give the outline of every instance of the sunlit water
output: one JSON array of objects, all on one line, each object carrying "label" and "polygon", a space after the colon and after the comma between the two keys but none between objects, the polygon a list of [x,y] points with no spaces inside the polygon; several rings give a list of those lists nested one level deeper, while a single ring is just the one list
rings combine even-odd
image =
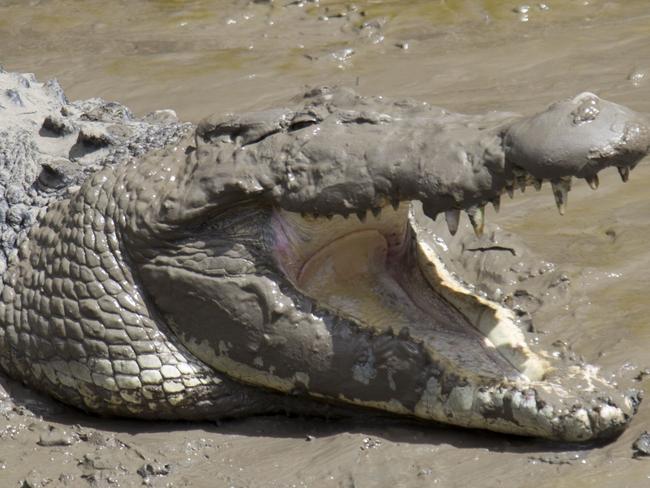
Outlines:
[{"label": "sunlit water", "polygon": [[[577,0],[533,2],[437,0],[356,2],[356,8],[345,2],[324,1],[314,3],[223,1],[97,1],[0,1],[0,63],[8,70],[35,72],[40,79],[58,78],[70,98],[100,97],[119,100],[141,114],[160,108],[174,108],[182,118],[195,121],[213,112],[243,111],[285,102],[308,85],[335,83],[356,86],[361,93],[413,97],[459,111],[503,110],[530,113],[559,98],[587,90],[640,111],[650,112],[650,6],[646,0]],[[627,366],[650,367],[650,300],[646,297],[650,286],[650,169],[643,164],[632,173],[630,182],[622,185],[615,171],[604,173],[599,191],[593,192],[581,181],[570,194],[568,214],[562,218],[557,214],[549,188],[505,202],[499,217],[489,212],[487,218],[517,233],[540,255],[565,267],[573,282],[571,307],[538,318],[538,327],[555,335],[590,360],[630,382]],[[650,420],[650,410],[646,404],[628,432],[618,442],[598,452],[603,464],[586,470],[565,467],[560,483],[555,466],[529,468],[525,471],[553,480],[549,486],[592,486],[592,481],[623,480],[610,486],[637,486],[650,469],[629,459],[629,444]],[[447,452],[446,479],[474,483],[487,473],[516,481],[525,474],[508,471],[506,460],[486,455],[476,465],[456,464],[464,455],[454,450]],[[496,458],[503,463],[501,469],[492,464]]]}]

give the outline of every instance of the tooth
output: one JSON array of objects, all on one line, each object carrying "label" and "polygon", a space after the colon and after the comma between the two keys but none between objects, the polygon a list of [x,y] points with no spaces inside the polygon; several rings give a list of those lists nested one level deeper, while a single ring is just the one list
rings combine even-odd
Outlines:
[{"label": "tooth", "polygon": [[522,193],[525,192],[526,185],[527,179],[527,173],[521,169],[516,168],[513,170],[514,178],[514,187],[521,189]]},{"label": "tooth", "polygon": [[533,185],[536,191],[540,191],[541,188],[544,180],[535,178],[533,181]]},{"label": "tooth", "polygon": [[399,208],[400,204],[400,200],[398,199],[393,199],[391,202],[392,207],[396,212]]},{"label": "tooth", "polygon": [[500,195],[497,195],[496,197],[491,200],[491,202],[493,206],[496,213],[499,213],[500,207],[500,203],[501,199]]},{"label": "tooth", "polygon": [[568,194],[571,188],[571,181],[570,177],[559,180],[551,181],[552,189],[560,215],[564,215],[566,210]]},{"label": "tooth", "polygon": [[449,231],[452,236],[456,234],[458,228],[460,216],[460,210],[455,209],[451,210],[445,212],[445,216]]},{"label": "tooth", "polygon": [[358,218],[361,222],[365,222],[366,218],[366,211],[364,210],[355,211]]},{"label": "tooth", "polygon": [[380,216],[381,212],[381,208],[374,208],[374,206],[371,210],[372,213],[374,217],[378,218]]},{"label": "tooth", "polygon": [[599,178],[597,174],[595,174],[591,176],[588,176],[585,178],[587,182],[591,189],[595,190],[598,189],[599,185]]},{"label": "tooth", "polygon": [[623,182],[627,182],[629,178],[629,174],[630,170],[629,167],[618,167],[618,171]]},{"label": "tooth", "polygon": [[507,193],[510,198],[512,199],[514,195],[514,181],[510,180],[506,180],[505,187]]},{"label": "tooth", "polygon": [[524,192],[525,194],[526,186],[526,179],[527,178],[523,177],[517,180],[517,182],[518,186],[523,194]]},{"label": "tooth", "polygon": [[319,214],[315,213],[305,212],[301,212],[301,216],[304,220],[309,221],[314,221],[318,219],[319,218]]},{"label": "tooth", "polygon": [[484,225],[484,206],[473,206],[469,208],[468,207],[467,212],[469,219],[474,229],[474,231],[477,237],[481,237],[483,235]]}]

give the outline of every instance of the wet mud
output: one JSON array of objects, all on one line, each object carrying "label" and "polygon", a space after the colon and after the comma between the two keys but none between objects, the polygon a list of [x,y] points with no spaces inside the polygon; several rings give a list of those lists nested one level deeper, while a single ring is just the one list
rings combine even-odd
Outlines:
[{"label": "wet mud", "polygon": [[[1,64],[10,71],[33,72],[41,79],[58,78],[70,99],[100,97],[119,100],[141,114],[163,108],[173,108],[183,120],[196,121],[212,112],[238,112],[281,104],[308,85],[344,83],[365,94],[413,97],[454,110],[475,113],[496,110],[533,114],[553,100],[589,91],[642,112],[650,112],[650,11],[645,0],[536,2],[468,1],[359,2],[354,6],[344,2],[142,1],[116,4],[110,11],[99,1],[51,0],[0,4]],[[650,424],[650,403],[644,402],[630,427],[615,441],[602,445],[565,445],[381,418],[346,420],[264,417],[221,423],[151,423],[91,417],[28,391],[9,379],[0,380],[0,478],[2,486],[154,486],[317,487],[520,486],[533,480],[538,487],[640,487],[650,483],[650,460],[635,455],[634,443]],[[512,233],[531,250],[513,255],[507,245],[495,245],[490,252],[460,234],[453,242],[463,246],[467,277],[490,294],[509,293],[535,339],[556,355],[570,355],[600,366],[603,374],[625,387],[649,388],[650,306],[647,301],[650,227],[647,206],[650,167],[643,161],[624,185],[615,170],[605,171],[595,193],[582,181],[574,183],[565,217],[557,215],[550,187],[503,202],[499,216],[490,210],[486,218]],[[521,258],[504,265],[499,253]],[[525,263],[539,261],[536,273]],[[534,288],[548,293],[527,293]]]}]

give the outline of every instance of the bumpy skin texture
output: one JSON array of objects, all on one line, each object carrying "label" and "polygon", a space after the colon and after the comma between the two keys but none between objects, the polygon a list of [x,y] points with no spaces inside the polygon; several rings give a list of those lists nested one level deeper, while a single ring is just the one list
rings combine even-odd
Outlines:
[{"label": "bumpy skin texture", "polygon": [[[103,321],[107,316],[88,322],[78,320],[80,304],[74,284],[82,279],[71,278],[70,263],[75,277],[80,275],[84,239],[107,243],[110,233],[98,231],[96,240],[82,222],[62,218],[49,229],[34,232],[63,232],[66,236],[54,250],[49,243],[43,243],[44,256],[52,257],[66,249],[56,260],[56,273],[52,262],[39,272],[23,271],[38,278],[17,284],[16,289],[41,302],[31,310],[19,295],[17,307],[3,308],[0,329],[0,364],[10,375],[53,395],[65,403],[101,414],[162,418],[217,418],[269,412],[296,411],[325,415],[350,413],[329,406],[257,390],[231,381],[200,364],[167,334],[145,329],[125,343],[113,337],[128,332],[127,323],[115,324],[115,330],[105,330]],[[179,123],[172,110],[160,110],[138,119],[123,105],[98,99],[69,102],[56,81],[38,82],[33,75],[5,72],[0,67],[0,195],[0,270],[3,284],[2,293],[14,294],[10,281],[15,272],[5,274],[8,261],[17,260],[18,246],[36,246],[25,242],[29,230],[49,204],[66,212],[70,205],[65,198],[82,195],[79,189],[86,179],[103,168],[122,165],[156,149],[174,144],[192,132],[193,124]],[[163,389],[163,365],[172,366],[183,372]],[[128,265],[122,263],[126,276],[111,283],[132,290]],[[141,322],[127,309],[121,309],[133,320],[132,335]],[[143,307],[137,292],[128,304]],[[79,249],[69,237],[71,232],[82,239]],[[136,390],[122,386],[140,381],[142,387]],[[84,267],[83,276],[87,279],[93,267]],[[159,380],[153,385],[146,383],[147,378]],[[197,366],[189,372],[188,362]],[[40,281],[47,275],[49,284]]]},{"label": "bumpy skin texture", "polygon": [[55,79],[41,84],[31,74],[7,73],[0,69],[0,274],[5,272],[8,258],[16,252],[17,246],[25,237],[38,211],[51,203],[67,196],[69,191],[76,189],[91,174],[106,166],[113,166],[175,142],[193,130],[192,124],[179,122],[172,110],[161,110],[138,119],[123,105],[98,99],[69,102]]},{"label": "bumpy skin texture", "polygon": [[[276,210],[323,215],[363,214],[403,200],[421,200],[425,215],[479,206],[499,196],[506,185],[524,169],[535,178],[556,178],[577,173],[561,169],[585,152],[562,140],[559,153],[540,166],[522,124],[537,123],[548,128],[580,106],[585,97],[606,108],[607,119],[585,127],[576,122],[571,130],[595,136],[589,166],[594,172],[608,165],[633,166],[649,149],[646,120],[627,109],[586,95],[554,106],[537,118],[523,119],[509,113],[467,117],[415,103],[364,98],[346,90],[324,88],[308,93],[296,108],[205,120],[194,134],[161,151],[94,173],[71,198],[53,203],[39,219],[5,273],[0,305],[0,364],[10,374],[67,402],[95,412],[153,418],[212,418],[290,409],[301,412],[327,411],[309,396],[474,427],[571,440],[611,435],[626,425],[636,405],[596,378],[596,393],[580,398],[568,394],[564,411],[552,403],[553,389],[514,377],[488,385],[457,375],[453,367],[428,354],[424,342],[407,332],[375,332],[324,309],[294,288],[282,274],[271,254],[278,240],[272,228]],[[234,383],[225,376],[293,396],[281,396]],[[353,372],[372,363],[375,374],[361,382]],[[548,146],[538,156],[554,153]]]}]

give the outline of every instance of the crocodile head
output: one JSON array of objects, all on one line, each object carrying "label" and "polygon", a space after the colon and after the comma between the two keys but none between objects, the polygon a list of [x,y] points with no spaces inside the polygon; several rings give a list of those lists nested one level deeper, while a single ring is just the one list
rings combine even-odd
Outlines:
[{"label": "crocodile head", "polygon": [[418,418],[505,432],[570,440],[584,440],[619,433],[636,410],[637,397],[620,393],[590,366],[560,364],[528,344],[510,309],[472,292],[446,267],[432,244],[429,221],[444,212],[452,234],[457,230],[460,209],[466,211],[478,235],[483,232],[484,206],[515,187],[550,180],[560,211],[564,210],[572,175],[597,184],[597,172],[615,164],[623,176],[648,152],[650,137],[647,120],[628,109],[586,93],[553,105],[539,115],[522,119],[512,114],[458,115],[416,103],[364,98],[345,90],[320,89],[308,94],[299,108],[209,119],[201,124],[186,155],[167,157],[162,165],[182,183],[160,187],[126,239],[144,288],[158,311],[184,345],[202,361],[240,381],[280,392],[375,408]]},{"label": "crocodile head", "polygon": [[[501,193],[550,180],[560,211],[564,211],[572,177],[583,177],[596,187],[598,171],[616,165],[624,180],[650,147],[648,120],[630,110],[587,93],[556,104],[532,118],[506,113],[465,116],[415,102],[360,97],[350,90],[323,88],[308,92],[293,108],[208,118],[176,146],[92,174],[69,199],[56,202],[43,213],[4,274],[0,305],[0,366],[11,375],[70,403],[95,412],[153,418],[209,418],[274,411],[280,406],[298,411],[315,411],[314,404],[366,407],[431,421],[577,442],[617,434],[626,426],[639,404],[636,394],[621,393],[588,365],[560,362],[528,342],[510,309],[473,291],[455,275],[430,227],[437,214],[444,214],[452,234],[457,231],[460,212],[465,210],[478,236],[483,232],[485,203],[498,205]],[[56,147],[85,144],[82,132],[98,129],[94,126],[78,133],[70,119]],[[43,147],[52,148],[52,118],[47,125]],[[58,111],[69,118],[72,108]]]}]

